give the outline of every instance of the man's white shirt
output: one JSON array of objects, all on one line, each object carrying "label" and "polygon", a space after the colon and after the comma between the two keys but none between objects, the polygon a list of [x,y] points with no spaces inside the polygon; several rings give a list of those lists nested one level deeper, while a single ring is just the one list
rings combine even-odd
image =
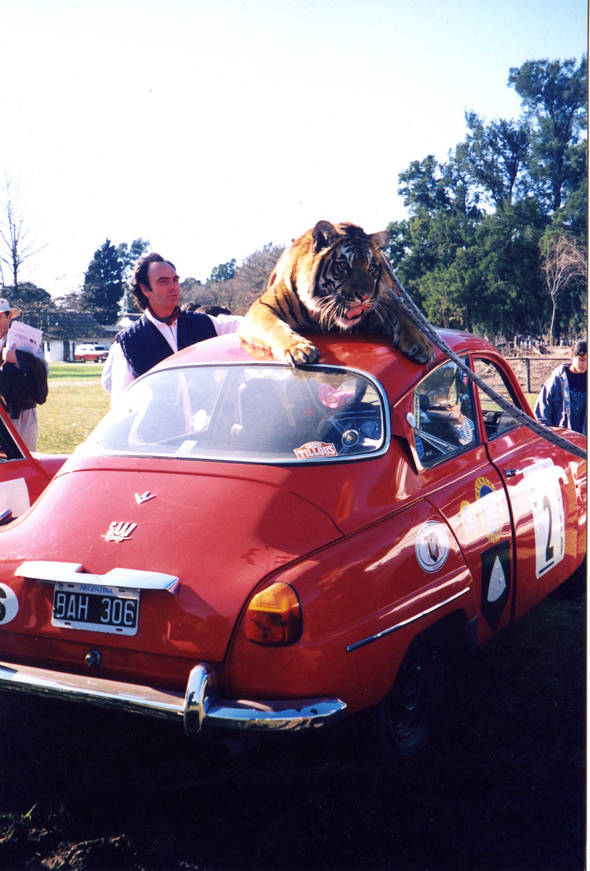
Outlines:
[{"label": "man's white shirt", "polygon": [[[112,402],[135,380],[135,375],[125,356],[122,348],[119,342],[115,341],[111,347],[102,373],[101,382],[106,391],[111,394]],[[212,321],[217,335],[222,335],[235,332],[238,328],[243,318],[237,315],[206,315]],[[144,313],[149,321],[154,325],[166,340],[174,352],[178,352],[177,335],[177,321],[171,325],[158,321],[147,308]]]}]

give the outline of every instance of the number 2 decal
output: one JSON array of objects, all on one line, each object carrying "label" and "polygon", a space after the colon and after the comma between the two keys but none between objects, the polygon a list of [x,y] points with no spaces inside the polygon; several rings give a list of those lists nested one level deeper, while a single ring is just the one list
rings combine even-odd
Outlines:
[{"label": "number 2 decal", "polygon": [[524,469],[525,480],[530,496],[535,535],[536,565],[536,577],[539,578],[553,568],[563,559],[565,550],[564,519],[564,510],[560,482],[559,471],[549,458]]},{"label": "number 2 decal", "polygon": [[551,544],[552,530],[552,522],[551,505],[547,496],[548,495],[544,495],[543,500],[543,508],[547,515],[547,539],[545,551],[545,557],[546,563],[552,562],[554,554],[554,548]]}]

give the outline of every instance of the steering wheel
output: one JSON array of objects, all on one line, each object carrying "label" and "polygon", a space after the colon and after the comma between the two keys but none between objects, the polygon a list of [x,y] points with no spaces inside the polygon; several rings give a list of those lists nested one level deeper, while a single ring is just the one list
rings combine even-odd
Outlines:
[{"label": "steering wheel", "polygon": [[326,418],[320,426],[318,432],[321,439],[327,441],[339,441],[341,446],[338,451],[339,455],[348,453],[366,438],[373,439],[379,438],[381,434],[381,415],[379,409],[362,402],[353,401],[338,409]]}]

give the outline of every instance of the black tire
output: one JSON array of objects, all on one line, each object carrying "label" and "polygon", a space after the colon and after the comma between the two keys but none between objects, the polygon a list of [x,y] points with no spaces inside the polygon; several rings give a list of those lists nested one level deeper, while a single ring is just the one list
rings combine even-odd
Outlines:
[{"label": "black tire", "polygon": [[438,715],[444,682],[445,664],[445,637],[442,625],[436,624],[423,632],[412,641],[407,650],[394,683],[387,696],[373,711],[382,760],[388,765],[395,766],[419,754],[429,741]]}]

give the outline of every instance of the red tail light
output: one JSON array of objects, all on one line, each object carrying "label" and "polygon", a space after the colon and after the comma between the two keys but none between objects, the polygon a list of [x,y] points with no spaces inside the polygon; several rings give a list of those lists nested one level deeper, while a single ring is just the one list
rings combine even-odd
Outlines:
[{"label": "red tail light", "polygon": [[248,606],[246,617],[246,632],[248,639],[258,644],[271,645],[280,645],[294,642],[300,638],[302,629],[302,619],[300,602],[294,589],[286,583],[276,582],[268,588],[254,595]]}]

